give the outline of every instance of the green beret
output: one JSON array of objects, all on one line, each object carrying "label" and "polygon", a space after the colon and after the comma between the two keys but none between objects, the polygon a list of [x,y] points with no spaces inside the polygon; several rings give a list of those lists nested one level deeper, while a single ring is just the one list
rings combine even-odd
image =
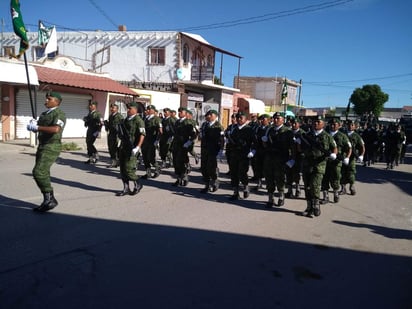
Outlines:
[{"label": "green beret", "polygon": [[193,112],[191,110],[187,109],[186,108],[187,113],[191,115],[193,115]]},{"label": "green beret", "polygon": [[184,107],[179,107],[178,111],[180,112],[183,111],[188,112],[188,109]]},{"label": "green beret", "polygon": [[341,123],[340,119],[336,118],[334,118],[330,120],[329,123],[330,124],[340,124]]},{"label": "green beret", "polygon": [[46,93],[46,98],[48,97],[52,97],[56,98],[61,101],[62,101],[62,97],[61,97],[60,93],[52,91]]},{"label": "green beret", "polygon": [[163,112],[171,112],[170,108],[167,107],[163,109]]},{"label": "green beret", "polygon": [[240,111],[236,114],[236,118],[240,118],[244,116],[246,116],[246,114],[244,112]]},{"label": "green beret", "polygon": [[289,121],[291,121],[291,123],[302,123],[301,119],[297,118],[293,118]]},{"label": "green beret", "polygon": [[133,101],[134,102],[131,102],[126,106],[131,107],[138,108],[138,103]]},{"label": "green beret", "polygon": [[316,115],[315,121],[324,121],[325,120],[323,116],[322,115],[318,115],[317,117]]},{"label": "green beret", "polygon": [[283,115],[279,112],[275,112],[272,117],[273,118],[282,117],[283,119]]},{"label": "green beret", "polygon": [[88,104],[90,105],[94,105],[97,106],[98,104],[98,102],[96,101],[92,101]]},{"label": "green beret", "polygon": [[156,110],[156,107],[153,105],[148,105],[146,108],[146,110]]}]

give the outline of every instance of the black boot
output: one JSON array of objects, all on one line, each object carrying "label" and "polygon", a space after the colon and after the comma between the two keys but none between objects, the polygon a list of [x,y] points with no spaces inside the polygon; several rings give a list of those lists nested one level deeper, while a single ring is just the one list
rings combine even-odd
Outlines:
[{"label": "black boot", "polygon": [[153,176],[153,178],[155,178],[159,177],[160,173],[160,167],[158,166],[156,166],[155,169]]},{"label": "black boot", "polygon": [[212,192],[216,192],[218,190],[219,186],[219,180],[215,179],[217,180],[211,180],[209,186],[209,191]]},{"label": "black boot", "polygon": [[230,200],[239,200],[240,196],[239,195],[239,188],[237,187],[235,187],[234,192],[230,198]]},{"label": "black boot", "polygon": [[334,203],[338,203],[339,201],[339,197],[340,199],[338,190],[334,190],[333,193],[334,199]]},{"label": "black boot", "polygon": [[146,169],[146,174],[141,177],[143,179],[148,179],[152,178],[151,169],[149,168]]},{"label": "black boot", "polygon": [[272,193],[268,193],[268,201],[265,206],[267,208],[272,208],[274,205],[274,194]]},{"label": "black boot", "polygon": [[116,196],[124,196],[128,194],[130,194],[129,181],[123,181],[123,183],[124,187],[122,191],[116,193]]},{"label": "black boot", "polygon": [[279,207],[283,206],[285,201],[285,195],[283,191],[279,192],[279,197],[278,202],[276,206]]},{"label": "black boot", "polygon": [[139,181],[133,181],[134,187],[132,191],[129,191],[130,196],[131,195],[135,195],[138,194],[141,190],[143,186]]},{"label": "black boot", "polygon": [[312,217],[313,212],[312,201],[313,200],[307,200],[307,207],[302,213],[302,215],[308,217]]},{"label": "black boot", "polygon": [[53,191],[51,192],[43,192],[43,195],[44,199],[41,205],[33,209],[33,211],[41,212],[45,212],[50,210],[54,208],[58,205],[58,203],[54,196]]},{"label": "black boot", "polygon": [[320,202],[320,204],[325,204],[329,203],[329,194],[327,190],[323,190],[322,192],[323,196],[323,198]]},{"label": "black boot", "polygon": [[243,194],[243,198],[246,199],[249,197],[249,187],[250,186],[246,185],[245,184]]},{"label": "black boot", "polygon": [[319,199],[315,199],[312,201],[313,213],[317,218],[318,215],[319,217],[321,213]]}]

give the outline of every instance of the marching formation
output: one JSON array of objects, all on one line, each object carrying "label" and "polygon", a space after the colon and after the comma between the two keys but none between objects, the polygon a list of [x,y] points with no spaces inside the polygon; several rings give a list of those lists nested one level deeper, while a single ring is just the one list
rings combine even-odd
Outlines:
[{"label": "marching formation", "polygon": [[[157,178],[165,168],[174,168],[175,180],[171,186],[189,186],[191,167],[188,156],[193,155],[197,164],[199,157],[194,148],[196,141],[200,141],[200,169],[204,185],[200,192],[204,194],[216,192],[219,188],[219,174],[218,161],[226,160],[233,194],[229,197],[230,201],[249,198],[251,191],[265,190],[267,194],[266,208],[285,206],[286,199],[304,197],[306,201],[306,208],[301,215],[309,217],[321,215],[321,204],[339,202],[341,194],[355,195],[356,163],[362,163],[366,167],[384,159],[389,170],[403,161],[406,144],[406,138],[400,127],[396,125],[378,131],[368,122],[362,131],[357,122],[349,120],[344,123],[335,118],[327,121],[321,116],[303,121],[297,118],[285,118],[282,113],[251,115],[251,121],[243,111],[231,115],[231,124],[225,129],[219,121],[219,113],[215,110],[209,110],[205,115],[205,120],[199,128],[188,108],[180,107],[177,112],[165,107],[160,114],[154,105],[147,106],[144,111],[139,110],[139,104],[133,101],[127,105],[127,115],[124,119],[115,103],[111,105],[109,118],[103,121],[96,110],[97,102],[90,102],[89,113],[85,118],[88,164],[95,164],[99,158],[94,143],[103,126],[107,132],[107,142],[111,160],[109,168],[119,168],[123,187],[115,196],[137,195],[143,187],[140,179]],[[53,209],[58,203],[54,196],[50,181],[50,168],[61,151],[61,136],[66,120],[59,106],[62,99],[59,93],[51,92],[46,95],[46,110],[38,120],[32,120],[27,127],[28,131],[39,132],[39,143],[33,175],[44,197],[42,204],[33,210],[43,212]],[[140,161],[144,166],[146,174],[139,177],[136,172]],[[254,176],[249,178],[250,167]],[[328,198],[332,191],[332,199]]]}]

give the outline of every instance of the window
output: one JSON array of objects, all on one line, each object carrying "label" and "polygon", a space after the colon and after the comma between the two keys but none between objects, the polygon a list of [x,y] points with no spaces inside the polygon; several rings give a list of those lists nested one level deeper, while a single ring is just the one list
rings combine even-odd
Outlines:
[{"label": "window", "polygon": [[182,54],[184,64],[188,64],[189,62],[189,48],[187,44],[184,44],[183,49],[183,56]]},{"label": "window", "polygon": [[7,57],[10,55],[14,55],[15,53],[15,47],[13,46],[4,46],[3,49],[3,55]]},{"label": "window", "polygon": [[165,48],[163,47],[153,47],[149,49],[150,55],[149,63],[152,65],[165,65]]}]

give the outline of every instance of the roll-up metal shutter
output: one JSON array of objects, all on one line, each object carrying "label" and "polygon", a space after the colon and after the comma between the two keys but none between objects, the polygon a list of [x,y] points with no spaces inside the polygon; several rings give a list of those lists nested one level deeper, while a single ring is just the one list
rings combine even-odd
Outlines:
[{"label": "roll-up metal shutter", "polygon": [[[63,100],[60,107],[66,114],[66,124],[63,133],[63,138],[80,138],[86,136],[86,129],[84,126],[83,117],[87,115],[88,111],[88,102],[93,98],[89,95],[85,95],[66,93],[61,93]],[[26,129],[27,124],[30,120],[32,118],[31,113],[30,100],[28,90],[22,89],[18,91],[16,99],[16,138],[29,138],[30,134]],[[40,115],[45,109],[44,105],[45,99],[45,92],[39,92],[37,95],[37,114]]]}]

